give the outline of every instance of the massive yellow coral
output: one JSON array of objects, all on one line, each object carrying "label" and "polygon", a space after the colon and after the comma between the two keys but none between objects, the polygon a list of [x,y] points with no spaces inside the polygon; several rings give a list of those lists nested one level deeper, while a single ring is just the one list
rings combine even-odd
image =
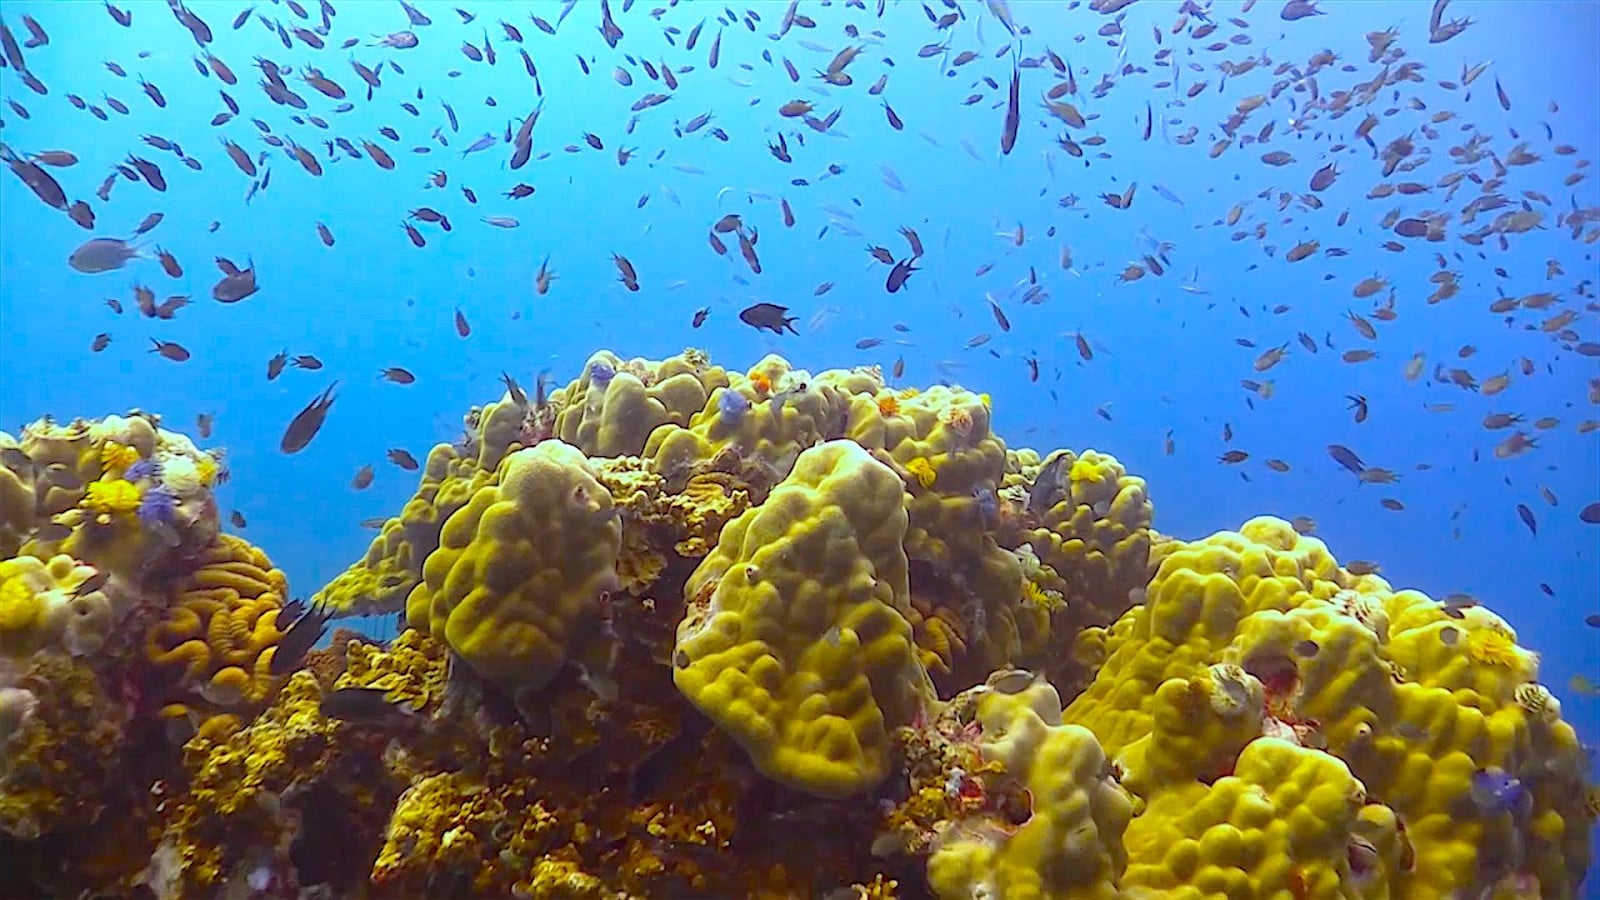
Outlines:
[{"label": "massive yellow coral", "polygon": [[479,489],[444,525],[438,547],[425,562],[422,580],[407,599],[407,617],[412,627],[430,632],[481,675],[513,693],[539,690],[569,659],[592,667],[588,649],[602,643],[602,594],[618,588],[616,568],[622,533],[612,498],[580,450],[553,439],[505,457],[492,484]]},{"label": "massive yellow coral", "polygon": [[889,773],[892,729],[910,721],[928,697],[927,676],[918,662],[907,619],[907,562],[903,546],[906,523],[901,478],[854,443],[834,440],[801,453],[789,475],[760,506],[747,511],[726,526],[716,546],[689,578],[690,608],[678,629],[673,678],[685,696],[739,742],[761,772],[773,779],[819,796],[842,797],[872,788]]},{"label": "massive yellow coral", "polygon": [[722,453],[732,453],[751,464],[765,466],[777,479],[785,476],[803,450],[820,442],[845,436],[847,415],[853,396],[880,388],[882,379],[873,372],[833,370],[814,376],[803,370],[792,369],[783,358],[771,354],[752,367],[747,376],[735,377],[730,385],[713,390],[703,409],[695,414],[686,426],[667,424],[652,430],[642,452],[675,490]]},{"label": "massive yellow coral", "polygon": [[1061,600],[1051,603],[1046,624],[1034,627],[1025,661],[1044,670],[1059,687],[1075,692],[1085,685],[1099,659],[1092,644],[1073,652],[1075,637],[1086,628],[1107,625],[1140,597],[1148,577],[1153,511],[1143,479],[1130,475],[1116,458],[1091,450],[1058,450],[1041,460],[1036,452],[1025,448],[1008,454],[1005,495],[1028,511],[1011,540],[1028,545],[1039,563],[1039,589],[1055,592]]},{"label": "massive yellow coral", "polygon": [[99,570],[63,554],[44,560],[29,556],[0,560],[0,656],[23,658],[44,649],[61,650],[77,657],[93,654],[106,642],[119,619],[132,606],[132,593],[100,576]]},{"label": "massive yellow coral", "polygon": [[1138,812],[1124,836],[1129,860],[1123,886],[1158,891],[1160,896],[1198,900],[1221,893],[1242,897],[1321,896],[1348,889],[1364,897],[1402,870],[1402,837],[1391,809],[1368,804],[1365,789],[1340,759],[1288,740],[1263,736],[1267,695],[1260,681],[1234,664],[1214,664],[1189,677],[1166,679],[1151,698],[1152,730],[1116,757],[1124,786],[1138,798]]},{"label": "massive yellow coral", "polygon": [[667,424],[683,426],[706,408],[708,395],[730,383],[727,373],[693,350],[657,363],[640,359],[624,360],[603,349],[590,357],[578,379],[551,395],[559,410],[555,417],[554,436],[581,449],[586,455],[599,457],[630,456],[642,453],[653,430]]},{"label": "massive yellow coral", "polygon": [[[1066,718],[1091,728],[1116,760],[1161,728],[1162,697],[1171,679],[1193,680],[1214,663],[1236,666],[1264,685],[1264,733],[1322,749],[1344,761],[1373,801],[1392,809],[1415,851],[1414,868],[1383,872],[1396,898],[1433,898],[1487,889],[1514,871],[1538,880],[1550,896],[1568,896],[1588,861],[1587,825],[1582,808],[1584,757],[1574,732],[1533,689],[1534,658],[1515,646],[1515,633],[1498,617],[1479,607],[1453,617],[1442,605],[1414,591],[1393,592],[1381,578],[1344,571],[1320,541],[1297,534],[1286,521],[1258,517],[1235,532],[1165,546],[1144,600],[1104,631],[1085,638],[1102,644],[1105,662],[1086,692],[1070,704]],[[1474,803],[1473,773],[1498,769],[1516,778],[1532,799],[1528,809],[1511,812]],[[1131,756],[1131,776],[1141,768]]]},{"label": "massive yellow coral", "polygon": [[275,649],[289,623],[278,621],[287,592],[287,579],[259,548],[234,535],[223,535],[195,561],[198,567],[175,585],[173,601],[161,621],[151,627],[145,638],[145,659],[177,688],[175,700],[191,691],[213,707],[244,709],[264,703],[275,683],[269,671]]},{"label": "massive yellow coral", "polygon": [[990,809],[979,815],[951,822],[928,859],[928,883],[941,898],[995,897],[1013,900],[1032,899],[1121,898],[1118,886],[1126,860],[1121,836],[1129,824],[1131,806],[1093,735],[1082,727],[1063,723],[1060,697],[1048,683],[1038,679],[1018,689],[999,681],[994,687],[983,686],[954,702],[973,704],[973,733],[984,758],[1000,762],[1002,777],[1020,783],[1027,807],[1019,810]]}]

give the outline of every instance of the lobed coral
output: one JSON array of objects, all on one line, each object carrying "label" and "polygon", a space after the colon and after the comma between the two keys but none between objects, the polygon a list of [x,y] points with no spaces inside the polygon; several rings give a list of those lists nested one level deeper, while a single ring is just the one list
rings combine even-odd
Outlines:
[{"label": "lobed coral", "polygon": [[892,729],[910,721],[927,697],[926,675],[917,661],[905,612],[908,608],[907,564],[903,548],[905,521],[900,478],[854,443],[836,440],[805,451],[766,502],[734,519],[688,581],[690,607],[678,630],[672,676],[687,698],[733,736],[766,776],[819,796],[842,797],[871,788],[889,773]]},{"label": "lobed coral", "polygon": [[[1165,547],[1144,599],[1091,641],[1103,642],[1105,661],[1088,689],[1067,709],[1067,719],[1090,727],[1113,758],[1125,765],[1129,783],[1160,782],[1151,750],[1162,742],[1175,685],[1221,663],[1247,675],[1262,687],[1262,718],[1248,717],[1231,740],[1198,735],[1178,757],[1209,760],[1194,776],[1203,780],[1239,767],[1252,743],[1233,753],[1256,730],[1338,760],[1364,786],[1367,799],[1389,808],[1375,817],[1402,823],[1411,848],[1409,867],[1392,864],[1374,876],[1396,897],[1436,897],[1488,889],[1513,873],[1533,878],[1557,895],[1586,867],[1588,825],[1582,806],[1584,755],[1574,732],[1531,689],[1535,657],[1515,645],[1515,634],[1497,615],[1478,607],[1453,617],[1443,605],[1413,591],[1395,592],[1377,575],[1353,575],[1341,568],[1320,541],[1297,534],[1286,521],[1258,517],[1234,532]],[[1508,772],[1528,798],[1527,808],[1497,808],[1474,801],[1474,775],[1491,769]],[[1300,767],[1301,763],[1261,760],[1267,768]],[[1354,823],[1340,821],[1331,833],[1353,834]],[[1392,835],[1368,842],[1380,847],[1398,842]]]},{"label": "lobed coral", "polygon": [[617,588],[616,565],[622,534],[613,500],[579,450],[555,440],[508,455],[502,462],[494,483],[481,488],[444,524],[439,547],[425,562],[422,580],[407,599],[407,616],[411,626],[432,634],[481,675],[513,694],[540,690],[568,660],[595,670],[610,668],[604,647],[602,595]]},{"label": "lobed coral", "polygon": [[970,705],[971,719],[966,737],[977,745],[981,758],[999,762],[994,788],[979,788],[979,793],[1003,794],[1008,786],[1016,794],[1009,805],[988,801],[945,825],[928,858],[928,882],[940,897],[1116,898],[1122,896],[1118,885],[1128,858],[1121,838],[1131,818],[1131,806],[1093,734],[1081,726],[1063,723],[1060,697],[1047,682],[1035,679],[1020,687],[1001,677],[954,701],[954,707]]},{"label": "lobed coral", "polygon": [[1153,512],[1143,479],[1130,475],[1116,458],[1089,449],[1079,454],[1061,449],[1041,460],[1035,451],[1024,449],[1009,453],[1004,492],[1026,511],[1011,539],[1027,547],[1033,561],[1031,579],[1040,594],[1051,594],[1042,624],[1037,613],[1026,661],[1045,670],[1054,682],[1072,693],[1082,689],[1101,660],[1097,646],[1074,642],[1085,629],[1106,626],[1141,597],[1148,578]]},{"label": "lobed coral", "polygon": [[[343,614],[404,609],[412,627],[389,642],[342,630],[281,687],[268,677],[285,583],[263,554],[243,541],[182,529],[182,511],[221,477],[214,456],[189,454],[147,416],[39,428],[10,452],[0,438],[0,538],[47,557],[0,564],[0,644],[0,761],[22,763],[0,777],[0,812],[14,834],[55,833],[58,848],[113,834],[132,852],[154,851],[142,881],[160,897],[330,890],[339,895],[882,897],[1307,897],[1574,896],[1588,862],[1583,750],[1514,630],[1486,608],[1456,609],[1342,568],[1323,545],[1270,518],[1190,543],[1156,535],[1144,482],[1097,452],[1009,450],[991,430],[989,398],[953,386],[893,392],[874,367],[809,374],[772,355],[744,373],[723,371],[696,351],[658,363],[599,352],[568,386],[507,394],[467,415],[463,440],[431,452],[415,497],[319,599]],[[39,597],[113,592],[127,564],[142,580],[122,635],[75,659],[38,617]],[[132,875],[110,865],[27,864],[29,884],[132,891]],[[178,758],[150,734],[206,713]],[[137,789],[107,793],[92,782],[123,772]],[[179,544],[151,553],[170,525]]]},{"label": "lobed coral", "polygon": [[608,351],[599,351],[588,359],[578,379],[551,395],[556,409],[553,436],[582,450],[585,455],[596,457],[636,456],[645,451],[647,439],[661,425],[684,426],[705,408],[711,393],[730,384],[728,375],[693,350],[657,363],[639,359],[625,361]]}]

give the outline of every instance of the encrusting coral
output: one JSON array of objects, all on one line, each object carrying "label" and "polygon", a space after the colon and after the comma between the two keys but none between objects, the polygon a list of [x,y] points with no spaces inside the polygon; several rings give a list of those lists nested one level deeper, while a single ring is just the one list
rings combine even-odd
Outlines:
[{"label": "encrusting coral", "polygon": [[466,415],[461,440],[432,448],[412,497],[358,560],[311,599],[339,616],[403,611],[408,628],[387,641],[342,628],[285,678],[271,675],[288,623],[287,581],[258,547],[220,532],[210,488],[224,477],[219,460],[145,414],[29,426],[18,441],[0,434],[0,853],[18,861],[18,884],[41,895],[148,890],[163,898],[327,891],[339,896],[890,898],[1394,898],[1580,896],[1594,814],[1586,753],[1512,627],[1486,608],[1450,606],[1341,566],[1323,544],[1270,517],[1193,542],[1158,535],[1146,483],[1097,450],[1011,450],[991,428],[991,398],[959,387],[892,388],[876,367],[808,373],[773,355],[740,373],[692,349],[660,363],[597,351],[567,385],[515,387]]}]

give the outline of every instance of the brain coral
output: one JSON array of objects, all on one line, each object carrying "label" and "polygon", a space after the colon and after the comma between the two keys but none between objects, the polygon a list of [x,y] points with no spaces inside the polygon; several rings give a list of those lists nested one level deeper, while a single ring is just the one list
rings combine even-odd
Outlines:
[{"label": "brain coral", "polygon": [[209,704],[220,707],[254,706],[264,702],[275,682],[269,672],[273,652],[289,623],[277,622],[287,593],[287,580],[259,548],[236,536],[223,535],[197,559],[198,567],[177,583],[173,603],[146,635],[145,656],[150,664],[179,683],[184,691],[194,691]]}]

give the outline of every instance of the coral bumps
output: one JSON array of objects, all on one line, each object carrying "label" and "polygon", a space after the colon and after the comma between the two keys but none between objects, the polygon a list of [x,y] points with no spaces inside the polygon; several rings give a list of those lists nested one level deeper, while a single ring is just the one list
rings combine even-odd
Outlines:
[{"label": "coral bumps", "polygon": [[432,448],[415,494],[357,562],[314,597],[341,616],[404,610],[409,629],[385,642],[343,629],[289,678],[272,675],[283,639],[286,580],[259,549],[216,531],[216,460],[144,416],[31,427],[21,442],[0,439],[0,654],[0,830],[41,859],[21,866],[23,891],[132,893],[141,884],[163,897],[330,891],[334,896],[1150,898],[1398,898],[1579,896],[1595,806],[1583,749],[1514,629],[1487,608],[1441,603],[1340,564],[1326,545],[1268,517],[1189,542],[1156,533],[1150,486],[1112,457],[1089,449],[1009,449],[991,427],[990,398],[958,387],[893,388],[875,367],[810,373],[772,355],[743,372],[720,369],[695,350],[659,363],[597,352],[566,387],[508,392],[468,414],[460,441]]},{"label": "coral bumps", "polygon": [[679,626],[672,675],[687,698],[733,736],[765,775],[822,797],[840,797],[872,788],[890,772],[890,730],[911,721],[932,690],[917,660],[905,612],[909,608],[902,481],[855,443],[834,440],[801,453],[790,476],[761,505],[730,521],[713,551],[689,578],[690,609]]}]

